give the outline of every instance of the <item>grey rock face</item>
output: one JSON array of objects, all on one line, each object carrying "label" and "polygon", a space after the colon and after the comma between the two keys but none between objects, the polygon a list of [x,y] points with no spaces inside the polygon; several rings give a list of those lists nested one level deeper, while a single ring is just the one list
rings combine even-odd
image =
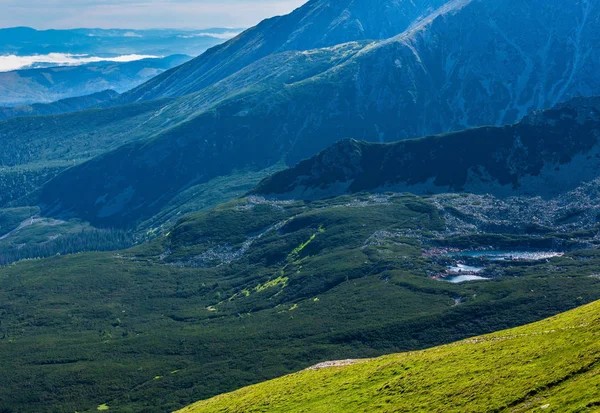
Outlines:
[{"label": "grey rock face", "polygon": [[[597,48],[600,43],[600,3],[593,0],[569,3],[538,0],[527,1],[509,0],[496,1],[475,0],[452,2],[421,25],[391,39],[369,46],[348,62],[301,85],[294,85],[294,112],[289,114],[290,124],[299,112],[312,120],[302,131],[307,140],[323,134],[323,125],[336,125],[325,130],[330,143],[345,137],[372,141],[387,142],[487,125],[513,124],[531,111],[548,108],[577,96],[592,96],[600,93],[600,81],[597,75],[600,59]],[[310,95],[327,105],[316,114]],[[311,154],[307,152],[292,155],[292,163]]]}]

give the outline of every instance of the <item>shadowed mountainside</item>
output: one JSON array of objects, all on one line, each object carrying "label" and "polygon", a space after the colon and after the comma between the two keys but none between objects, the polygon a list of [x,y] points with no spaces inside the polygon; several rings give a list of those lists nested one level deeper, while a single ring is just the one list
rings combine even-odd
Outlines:
[{"label": "shadowed mountainside", "polygon": [[600,98],[577,99],[549,110],[534,113],[515,125],[502,127],[482,127],[454,133],[388,144],[376,144],[351,140],[341,141],[312,158],[301,162],[293,168],[275,174],[259,184],[252,193],[272,196],[309,199],[365,191],[380,191],[393,190],[424,194],[429,193],[456,192],[490,193],[497,195],[551,196],[563,193],[597,177],[600,164]]}]

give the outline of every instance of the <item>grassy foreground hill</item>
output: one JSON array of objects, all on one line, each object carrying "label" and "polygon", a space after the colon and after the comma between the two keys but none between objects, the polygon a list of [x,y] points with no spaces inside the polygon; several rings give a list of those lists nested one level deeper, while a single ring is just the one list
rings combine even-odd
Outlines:
[{"label": "grassy foreground hill", "polygon": [[326,412],[511,412],[587,412],[600,411],[600,301],[537,323],[422,351],[387,356],[378,359],[346,361],[354,364],[346,366],[318,366],[295,374],[203,401],[184,409],[179,413]]}]

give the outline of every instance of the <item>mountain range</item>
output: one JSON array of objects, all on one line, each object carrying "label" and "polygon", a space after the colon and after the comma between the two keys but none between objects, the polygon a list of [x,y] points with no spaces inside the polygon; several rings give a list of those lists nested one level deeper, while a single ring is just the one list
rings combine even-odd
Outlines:
[{"label": "mountain range", "polygon": [[[146,139],[131,143],[66,171],[43,190],[38,202],[46,212],[62,216],[78,216],[98,225],[129,227],[152,215],[181,190],[239,170],[260,170],[283,162],[289,166],[348,136],[373,142],[386,142],[484,125],[500,125],[514,122],[529,111],[549,107],[572,96],[600,94],[594,74],[597,55],[590,52],[598,40],[594,25],[600,15],[598,5],[592,1],[569,4],[535,1],[525,3],[507,0],[493,7],[483,0],[448,2],[433,11],[428,1],[415,21],[395,37],[378,41],[360,41],[308,51],[291,51],[270,55],[242,68],[232,66],[230,77],[223,61],[247,63],[236,54],[237,48],[259,52],[265,43],[251,36],[259,29],[253,28],[181,67],[167,73],[116,99],[137,100],[137,93],[148,88],[170,99],[143,121]],[[198,64],[208,74],[212,63],[204,64],[206,58],[215,63],[218,77],[202,79],[194,87],[185,72]],[[124,143],[136,140],[140,130],[128,128],[129,118],[115,119],[110,126],[122,131],[120,139]],[[371,7],[367,11],[374,15],[389,12],[389,2],[382,2],[382,10]],[[291,15],[298,16],[322,3],[312,1]],[[179,92],[178,78],[192,89]],[[70,129],[68,135],[81,139],[82,132]],[[204,89],[178,98],[173,97],[199,88]],[[0,130],[7,137],[11,132],[0,124]],[[78,198],[69,197],[75,187]],[[517,30],[526,27],[527,34]],[[210,60],[218,51],[220,57]]]},{"label": "mountain range", "polygon": [[233,40],[212,49],[187,64],[161,76],[123,96],[123,101],[130,102],[168,96],[176,97],[196,92],[227,77],[267,56],[288,51],[301,51],[333,46],[354,41],[385,39],[402,32],[416,22],[424,18],[446,2],[445,0],[424,0],[391,2],[384,0],[369,1],[363,0],[356,1],[344,0],[339,1],[321,0],[313,0],[288,15],[268,19],[243,33]]},{"label": "mountain range", "polygon": [[313,158],[301,162],[293,168],[275,174],[259,184],[253,191],[257,194],[297,199],[308,199],[367,191],[395,191],[423,194],[457,192],[492,194],[499,196],[555,196],[569,191],[588,181],[594,180],[600,167],[600,99],[596,97],[575,99],[545,111],[534,112],[514,125],[499,127],[481,127],[453,133],[388,144],[375,144],[353,140],[340,141]]},{"label": "mountain range", "polygon": [[0,107],[0,120],[6,120],[11,118],[32,116],[53,115],[74,112],[97,107],[118,97],[120,94],[113,90],[105,90],[93,94],[63,99],[55,102],[43,104],[44,103],[36,103],[29,105],[10,107]]},{"label": "mountain range", "polygon": [[[600,0],[569,2],[554,0],[313,0],[288,15],[269,19],[128,91],[111,91],[54,102],[4,109],[0,130],[0,412],[64,413],[101,411],[162,413],[188,407],[186,411],[453,411],[564,411],[563,405],[590,412],[597,408],[597,301],[600,297],[600,84],[596,70],[600,63]],[[145,33],[114,31],[116,38],[132,39]]]}]

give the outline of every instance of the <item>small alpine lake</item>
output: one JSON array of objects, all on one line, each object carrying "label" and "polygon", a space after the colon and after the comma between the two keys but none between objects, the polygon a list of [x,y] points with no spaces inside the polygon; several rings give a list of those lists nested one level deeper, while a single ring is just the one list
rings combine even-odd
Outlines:
[{"label": "small alpine lake", "polygon": [[526,251],[510,250],[512,251],[504,250],[476,250],[470,251],[466,251],[454,252],[449,255],[454,257],[471,258],[478,258],[490,261],[535,261],[557,257],[564,255],[564,253],[555,251]]},{"label": "small alpine lake", "polygon": [[451,259],[451,262],[446,263],[446,271],[434,278],[443,281],[457,284],[459,283],[475,281],[485,281],[492,280],[494,277],[485,277],[487,267],[493,263],[520,261],[527,262],[533,262],[562,256],[564,253],[555,251],[529,250],[465,250],[461,251],[446,252],[445,256]]}]

